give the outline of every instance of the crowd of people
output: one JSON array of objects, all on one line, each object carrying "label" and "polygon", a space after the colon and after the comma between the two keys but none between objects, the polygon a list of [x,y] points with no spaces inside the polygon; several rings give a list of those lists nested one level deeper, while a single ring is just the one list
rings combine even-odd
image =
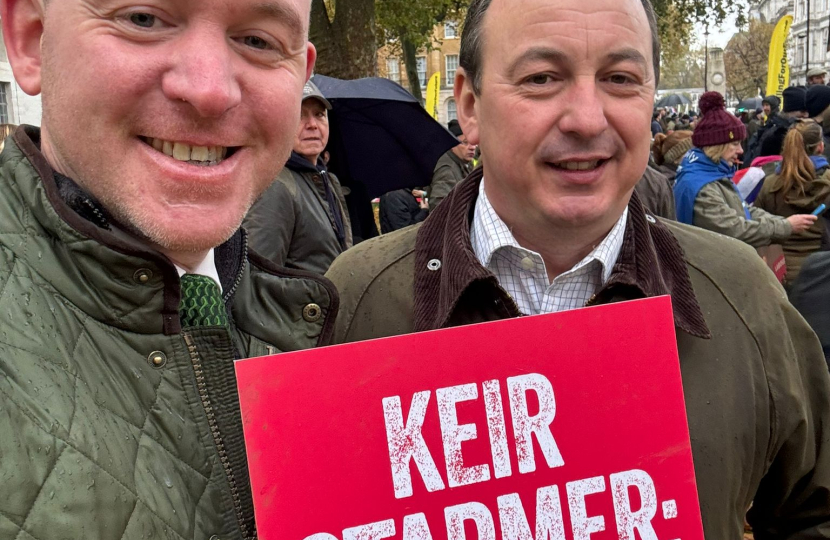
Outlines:
[{"label": "crowd of people", "polygon": [[[830,539],[830,375],[825,352],[830,350],[830,253],[826,236],[830,88],[819,82],[766,99],[763,113],[738,118],[715,92],[700,98],[700,113],[667,118],[653,108],[660,77],[658,20],[650,0],[524,0],[471,0],[464,24],[454,89],[459,119],[447,127],[460,142],[438,161],[423,185],[382,196],[380,237],[357,243],[350,227],[348,191],[328,169],[329,100],[309,81],[317,54],[308,37],[311,0],[211,0],[156,0],[149,5],[105,0],[0,1],[7,56],[22,90],[43,96],[43,125],[16,128],[0,154],[0,277],[0,538],[135,540],[142,538],[249,540],[258,536],[233,362],[238,359],[658,296],[670,296],[703,526],[706,539],[741,538],[747,520],[759,539]],[[782,244],[789,270],[782,285],[754,248]],[[454,361],[431,349],[426,334],[423,365]],[[631,333],[652,331],[631,319]]]}]

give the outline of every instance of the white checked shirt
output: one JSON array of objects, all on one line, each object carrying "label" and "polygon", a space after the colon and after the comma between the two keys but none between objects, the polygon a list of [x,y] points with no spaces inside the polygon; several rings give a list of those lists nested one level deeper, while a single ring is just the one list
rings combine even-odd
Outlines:
[{"label": "white checked shirt", "polygon": [[513,299],[522,313],[528,315],[550,313],[582,308],[610,277],[622,247],[628,212],[627,208],[606,238],[572,269],[556,277],[551,284],[547,274],[545,264],[540,254],[520,246],[508,227],[496,213],[486,195],[482,181],[478,199],[476,203],[471,231],[472,247],[479,261],[496,276],[500,284]]}]

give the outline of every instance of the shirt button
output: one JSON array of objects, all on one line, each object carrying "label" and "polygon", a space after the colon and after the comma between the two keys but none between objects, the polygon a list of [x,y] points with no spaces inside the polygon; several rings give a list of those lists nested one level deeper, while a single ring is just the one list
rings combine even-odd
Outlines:
[{"label": "shirt button", "polygon": [[533,270],[535,267],[535,262],[529,257],[524,257],[521,261],[521,265],[524,270],[529,271]]}]

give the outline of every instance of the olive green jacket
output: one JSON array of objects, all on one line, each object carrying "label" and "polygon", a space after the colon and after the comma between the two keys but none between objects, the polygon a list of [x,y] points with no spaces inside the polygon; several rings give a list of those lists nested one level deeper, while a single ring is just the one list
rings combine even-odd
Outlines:
[{"label": "olive green jacket", "polygon": [[215,252],[225,299],[234,327],[181,328],[178,315],[180,288],[177,271],[166,257],[85,218],[66,203],[67,196],[37,146],[38,131],[29,127],[8,140],[0,159],[0,435],[0,538],[24,540],[93,539],[238,540],[255,536],[249,482],[233,363],[238,358],[312,347],[329,341],[338,303],[336,294],[326,280],[273,267],[255,255],[247,256],[242,231]]},{"label": "olive green jacket", "polygon": [[793,229],[786,218],[771,214],[760,208],[753,206],[748,207],[752,219],[745,219],[744,203],[732,184],[732,179],[725,178],[703,186],[697,196],[694,204],[693,225],[740,240],[756,248],[784,242],[791,234]]},{"label": "olive green jacket", "polygon": [[428,190],[428,198],[429,210],[432,211],[444,200],[453,188],[471,172],[472,166],[469,162],[465,162],[461,159],[451,150],[450,150],[440,157],[435,166],[432,179],[431,184]]},{"label": "olive green jacket", "polygon": [[[777,216],[787,217],[798,214],[811,214],[822,204],[830,205],[830,167],[817,172],[817,177],[802,191],[794,186],[789,193],[784,193],[782,181],[776,173],[765,179],[760,192],[754,203],[755,206]],[[782,245],[787,265],[786,279],[789,284],[795,281],[806,258],[821,248],[823,234],[826,227],[826,219],[820,216],[814,224],[804,231],[790,236]]]},{"label": "olive green jacket", "polygon": [[[745,512],[753,504],[749,518],[758,539],[830,539],[830,377],[816,336],[787,300],[783,289],[752,248],[741,242],[689,226],[655,219],[645,212],[636,194],[629,205],[629,215],[621,253],[609,280],[590,302],[597,304],[664,295],[671,295],[705,537],[714,540],[742,539]],[[336,342],[349,342],[520,316],[519,310],[492,273],[478,263],[470,243],[470,221],[482,173],[477,171],[461,184],[423,224],[365,242],[336,260],[328,274],[341,292],[341,310],[336,326]],[[632,321],[631,332],[648,332]]]},{"label": "olive green jacket", "polygon": [[[352,229],[342,188],[336,176],[327,172],[325,179],[320,171],[307,168],[302,169],[289,162],[251,208],[244,221],[244,226],[249,233],[251,248],[277,265],[323,275],[338,255],[353,245]],[[345,237],[342,245],[336,234],[335,218],[327,201],[323,182],[327,182],[335,197],[343,222]]]}]

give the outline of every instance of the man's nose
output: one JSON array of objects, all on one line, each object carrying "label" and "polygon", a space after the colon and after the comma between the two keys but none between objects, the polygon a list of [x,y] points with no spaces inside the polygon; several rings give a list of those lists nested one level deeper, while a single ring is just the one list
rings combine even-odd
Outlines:
[{"label": "man's nose", "polygon": [[219,117],[240,103],[241,99],[241,88],[233,67],[233,53],[230,49],[225,36],[214,31],[194,29],[177,41],[172,54],[171,67],[166,73],[162,82],[163,93],[172,101],[184,101],[191,105],[202,118]]},{"label": "man's nose", "polygon": [[592,77],[585,76],[576,78],[567,90],[568,94],[563,110],[562,110],[558,127],[561,132],[573,134],[585,139],[596,137],[603,133],[608,127],[602,96],[596,80]]},{"label": "man's nose", "polygon": [[320,128],[319,127],[316,117],[314,115],[310,115],[305,122],[306,129],[312,130],[316,130]]}]

